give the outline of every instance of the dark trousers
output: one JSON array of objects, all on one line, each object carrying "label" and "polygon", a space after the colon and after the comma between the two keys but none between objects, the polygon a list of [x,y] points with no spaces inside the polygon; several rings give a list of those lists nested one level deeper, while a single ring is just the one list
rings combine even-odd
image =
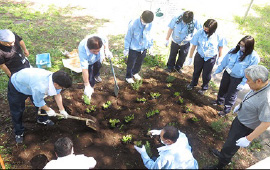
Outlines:
[{"label": "dark trousers", "polygon": [[202,71],[202,77],[203,83],[201,87],[202,87],[202,90],[207,90],[208,88],[208,84],[211,79],[211,73],[216,61],[216,56],[213,56],[215,57],[209,59],[206,61],[202,58],[198,52],[197,52],[194,59],[194,69],[192,81],[190,84],[190,85],[195,86],[197,86],[199,77]]},{"label": "dark trousers", "polygon": [[140,73],[139,72],[143,63],[144,59],[146,56],[147,49],[146,51],[145,49],[142,53],[134,50],[129,49],[129,52],[127,64],[127,69],[126,78],[132,78],[134,74]]},{"label": "dark trousers", "polygon": [[[25,101],[29,96],[32,102],[33,102],[32,96],[26,95],[17,91],[12,84],[10,80],[9,79],[8,88],[8,100],[11,114],[14,127],[15,131],[15,135],[19,135],[23,134],[24,130],[24,125],[23,127],[22,121],[23,113],[25,109]],[[38,116],[37,119],[42,122],[47,120],[48,118],[48,116]],[[35,108],[36,113],[36,115],[38,111],[38,107]],[[43,109],[42,112],[42,113],[46,113]]]},{"label": "dark trousers", "polygon": [[[178,69],[182,68],[188,53],[190,45],[190,43],[188,43],[184,45],[181,46],[177,44],[172,41],[171,46],[169,58],[167,63],[167,67],[170,69],[174,69],[174,68],[178,70]],[[178,53],[178,58],[176,62],[176,59]]]},{"label": "dark trousers", "polygon": [[[227,71],[225,70],[223,74],[222,80],[221,81],[219,90],[217,98],[217,102],[218,104],[222,104],[224,103],[224,111],[225,113],[229,113],[236,100],[238,91],[237,88],[237,86],[241,83],[242,79],[243,78],[235,78],[229,75]],[[225,103],[223,102],[225,101]]]},{"label": "dark trousers", "polygon": [[94,78],[100,75],[100,71],[99,73],[101,66],[102,68],[102,65],[99,59],[98,61],[93,64],[88,66],[89,80],[89,84],[90,82],[91,87],[94,87],[95,83],[95,79]]},{"label": "dark trousers", "polygon": [[236,117],[233,121],[229,132],[228,137],[220,153],[219,164],[222,164],[220,165],[225,166],[230,163],[231,159],[238,150],[241,147],[237,146],[236,145],[236,141],[241,138],[248,135],[253,132],[253,130],[243,125],[238,119],[238,117]]}]

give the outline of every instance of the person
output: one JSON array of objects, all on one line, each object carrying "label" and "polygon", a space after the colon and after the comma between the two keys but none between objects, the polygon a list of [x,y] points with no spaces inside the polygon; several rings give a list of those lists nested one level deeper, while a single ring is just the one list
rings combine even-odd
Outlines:
[{"label": "person", "polygon": [[221,73],[225,68],[220,85],[217,100],[212,104],[216,105],[220,105],[224,103],[224,110],[217,113],[221,116],[224,116],[231,111],[231,109],[234,104],[236,100],[238,91],[242,90],[247,80],[244,74],[244,70],[248,67],[252,65],[256,65],[259,63],[260,59],[258,55],[254,49],[254,44],[255,42],[253,36],[244,36],[238,43],[236,47],[232,49],[226,54],[221,63],[213,74],[213,77],[216,77],[216,74]]},{"label": "person", "polygon": [[141,66],[145,57],[146,57],[147,49],[149,49],[149,53],[152,53],[153,40],[150,34],[150,32],[152,28],[152,22],[154,18],[154,13],[148,10],[145,10],[140,17],[136,19],[129,22],[127,34],[126,33],[124,44],[124,56],[128,55],[126,79],[127,83],[134,83],[133,77],[137,80],[141,80],[141,76],[138,74],[141,68]]},{"label": "person", "polygon": [[157,149],[159,153],[159,157],[155,160],[151,159],[148,155],[146,151],[145,147],[143,144],[142,148],[135,146],[134,147],[141,155],[142,158],[144,163],[145,167],[149,169],[198,169],[198,164],[196,160],[194,158],[192,154],[190,144],[189,146],[188,140],[185,134],[179,131],[175,127],[171,126],[167,126],[160,130],[154,130],[148,131],[153,135],[160,135],[160,138],[161,142],[166,146],[164,146],[157,148]]},{"label": "person", "polygon": [[112,57],[112,54],[109,49],[108,45],[108,41],[106,37],[105,36],[97,35],[89,35],[84,38],[80,43],[78,47],[80,63],[82,70],[82,75],[85,88],[84,90],[84,94],[87,95],[90,100],[93,93],[94,92],[94,88],[95,82],[101,82],[102,80],[100,76],[100,69],[102,65],[103,64],[101,64],[105,57],[110,58]]},{"label": "person", "polygon": [[219,159],[218,164],[207,167],[212,169],[216,168],[220,169],[225,167],[226,165],[230,163],[231,159],[240,147],[247,147],[250,143],[267,129],[270,125],[270,84],[268,78],[269,73],[266,67],[259,65],[253,65],[245,69],[245,76],[247,79],[247,83],[251,89],[245,96],[241,103],[234,108],[234,113],[237,113],[237,115],[233,121],[226,141],[222,148],[220,152],[216,149],[212,149],[213,154]]},{"label": "person", "polygon": [[57,140],[54,145],[54,151],[57,158],[57,160],[52,160],[46,164],[46,166],[42,169],[90,169],[94,168],[97,162],[96,161],[93,157],[87,157],[84,155],[75,155],[74,152],[73,143],[70,138],[66,137],[62,137]]},{"label": "person", "polygon": [[10,110],[15,131],[15,138],[17,143],[22,143],[24,134],[24,127],[22,123],[22,119],[25,108],[25,101],[29,96],[36,108],[36,114],[41,107],[41,113],[48,115],[38,117],[37,123],[50,126],[55,125],[47,116],[55,116],[56,114],[54,110],[47,106],[44,100],[45,95],[54,96],[54,98],[61,114],[67,119],[68,114],[65,110],[62,102],[61,89],[71,87],[72,83],[72,79],[66,72],[62,71],[58,71],[54,73],[43,69],[35,68],[25,68],[16,73],[12,75],[8,83],[8,99]]},{"label": "person", "polygon": [[12,74],[24,68],[29,68],[30,64],[27,58],[29,55],[29,53],[26,47],[24,42],[21,37],[7,29],[3,29],[5,30],[0,30],[0,67],[5,73],[10,78]]},{"label": "person", "polygon": [[[225,39],[221,38],[216,32],[215,34],[218,24],[216,23],[218,22],[213,19],[208,19],[204,24],[202,29],[196,32],[190,42],[192,45],[190,52],[189,58],[192,58],[194,52],[197,46],[197,53],[195,54],[194,61],[194,70],[192,79],[191,83],[187,85],[187,90],[192,90],[198,84],[198,80],[200,76],[200,75],[202,71],[202,77],[203,83],[200,90],[197,92],[202,95],[206,92],[208,88],[208,84],[211,79],[211,73],[214,66],[217,61],[218,64],[217,54],[219,58],[223,55],[222,54],[223,46],[227,44],[226,43]],[[192,60],[189,60],[189,66],[191,63]]]},{"label": "person", "polygon": [[[194,34],[194,29],[198,30],[202,29],[202,25],[196,20],[193,17],[193,12],[191,11],[186,11],[179,16],[174,17],[170,22],[168,26],[169,28],[167,33],[165,46],[167,47],[169,43],[169,39],[172,34],[172,39],[170,53],[169,58],[167,64],[167,69],[164,69],[168,72],[172,72],[175,70],[180,73],[182,73],[181,68],[182,68],[189,51],[190,43],[190,41]],[[178,53],[178,58],[176,62],[176,57]]]}]

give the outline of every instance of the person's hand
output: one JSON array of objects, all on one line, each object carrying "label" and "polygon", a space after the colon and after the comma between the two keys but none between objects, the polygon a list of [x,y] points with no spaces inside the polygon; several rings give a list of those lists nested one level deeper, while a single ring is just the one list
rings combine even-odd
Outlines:
[{"label": "person's hand", "polygon": [[188,63],[186,64],[190,66],[191,64],[192,66],[192,58],[188,58]]},{"label": "person's hand", "polygon": [[151,130],[148,132],[152,135],[160,135],[161,131],[162,130]]},{"label": "person's hand", "polygon": [[124,50],[123,53],[124,57],[127,56],[128,56],[129,52],[129,50]]},{"label": "person's hand", "polygon": [[56,114],[54,110],[50,108],[49,107],[49,111],[46,111],[47,115],[50,116],[56,116]]},{"label": "person's hand", "polygon": [[24,53],[27,58],[29,56],[29,52],[26,48],[24,52]]},{"label": "person's hand", "polygon": [[239,84],[236,89],[239,91],[243,90],[244,86],[245,85]]},{"label": "person's hand", "polygon": [[236,145],[241,147],[245,147],[249,146],[250,142],[246,137],[243,137],[241,138],[236,141]]},{"label": "person's hand", "polygon": [[170,40],[165,40],[165,43],[164,43],[166,47],[168,47],[169,41]]},{"label": "person's hand", "polygon": [[142,145],[142,148],[138,147],[135,145],[134,144],[134,148],[141,154],[146,152],[145,145]]},{"label": "person's hand", "polygon": [[106,54],[105,54],[108,59],[111,59],[113,55],[112,56],[112,52],[108,50],[107,52],[106,50]]},{"label": "person's hand", "polygon": [[63,115],[65,119],[67,119],[69,115],[65,110],[60,110],[60,114],[62,114]]},{"label": "person's hand", "polygon": [[213,79],[216,79],[217,78],[215,73],[213,73],[212,76]]},{"label": "person's hand", "polygon": [[220,58],[218,56],[216,60],[216,65],[219,65],[219,62]]},{"label": "person's hand", "polygon": [[234,107],[233,113],[237,113],[239,111],[240,105],[239,103],[236,107],[235,105],[235,109]]},{"label": "person's hand", "polygon": [[91,96],[94,91],[93,87],[90,86],[90,85],[86,85],[88,86],[85,86],[84,93],[87,97],[88,95],[88,97],[91,101]]},{"label": "person's hand", "polygon": [[150,49],[149,47],[148,53],[149,55],[153,55],[153,47],[151,47]]}]

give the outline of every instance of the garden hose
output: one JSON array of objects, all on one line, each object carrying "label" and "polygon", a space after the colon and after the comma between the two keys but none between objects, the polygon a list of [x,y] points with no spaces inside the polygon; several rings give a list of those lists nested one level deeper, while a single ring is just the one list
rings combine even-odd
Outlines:
[{"label": "garden hose", "polygon": [[5,167],[3,159],[1,158],[1,154],[0,156],[0,162],[2,169],[5,169]]}]

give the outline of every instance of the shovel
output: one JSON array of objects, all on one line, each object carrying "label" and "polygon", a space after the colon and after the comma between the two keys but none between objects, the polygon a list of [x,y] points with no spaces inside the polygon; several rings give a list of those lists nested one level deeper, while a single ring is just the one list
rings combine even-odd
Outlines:
[{"label": "shovel", "polygon": [[[89,126],[87,127],[94,129],[92,130],[98,131],[99,129],[99,128],[96,118],[92,117],[92,119],[83,118],[74,116],[68,115],[68,117],[66,118],[71,119],[81,120],[86,122],[86,126]],[[43,116],[47,116],[47,114],[41,114],[40,109],[38,112],[38,115]],[[58,113],[56,113],[56,116],[59,117],[63,118],[63,115]]]},{"label": "shovel", "polygon": [[119,88],[117,84],[116,75],[115,77],[114,69],[112,63],[111,58],[109,58],[112,72],[114,77],[114,83],[115,81],[114,88],[114,92],[116,97],[117,97],[119,92]]}]

